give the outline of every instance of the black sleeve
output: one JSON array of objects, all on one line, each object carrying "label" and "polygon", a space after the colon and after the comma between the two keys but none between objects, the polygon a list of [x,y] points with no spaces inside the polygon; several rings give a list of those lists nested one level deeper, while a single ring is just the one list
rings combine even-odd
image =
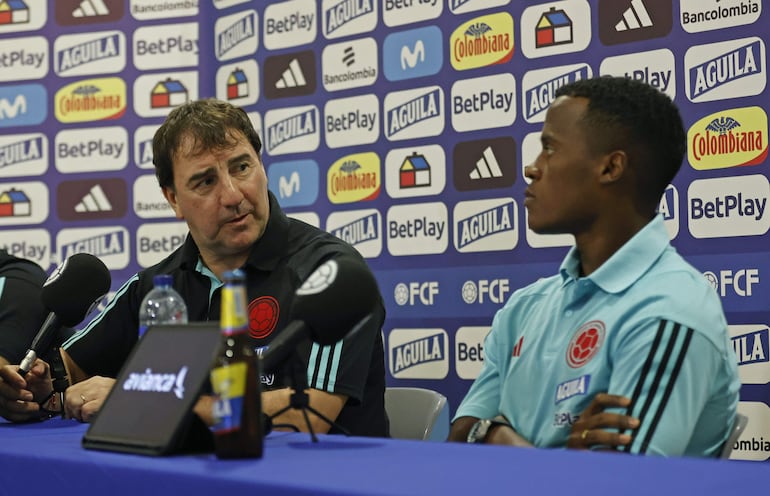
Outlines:
[{"label": "black sleeve", "polygon": [[47,277],[43,269],[31,262],[11,256],[10,260],[5,258],[0,269],[0,355],[12,363],[19,363],[38,331],[48,313],[43,306],[41,299],[41,288]]},{"label": "black sleeve", "polygon": [[103,310],[98,314],[82,329],[64,343],[63,347],[78,366],[88,375],[97,376],[115,377],[138,339],[138,309],[143,297],[139,276],[135,275],[119,288]]}]

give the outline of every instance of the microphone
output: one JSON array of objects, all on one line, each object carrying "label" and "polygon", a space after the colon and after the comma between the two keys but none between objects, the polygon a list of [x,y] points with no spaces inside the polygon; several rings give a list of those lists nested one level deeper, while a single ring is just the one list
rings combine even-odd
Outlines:
[{"label": "microphone", "polygon": [[357,331],[369,318],[379,298],[379,291],[374,276],[363,261],[347,254],[329,259],[316,268],[297,291],[290,315],[292,319],[270,344],[262,356],[262,371],[273,371],[283,364],[301,341],[307,337],[320,345],[330,345]]},{"label": "microphone", "polygon": [[23,377],[29,371],[37,357],[48,352],[62,327],[72,327],[81,322],[99,303],[109,290],[111,283],[110,271],[99,258],[87,253],[78,253],[69,257],[56,268],[48,278],[41,289],[41,297],[44,307],[50,312],[34,338],[19,367],[19,372]]}]

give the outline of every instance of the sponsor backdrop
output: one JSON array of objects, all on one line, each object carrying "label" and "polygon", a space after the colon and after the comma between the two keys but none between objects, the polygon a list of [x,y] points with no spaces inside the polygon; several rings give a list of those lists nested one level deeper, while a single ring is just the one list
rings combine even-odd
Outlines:
[{"label": "sponsor backdrop", "polygon": [[287,211],[350,242],[367,258],[378,278],[388,311],[384,335],[390,384],[430,387],[448,395],[453,412],[483,363],[483,341],[495,312],[516,289],[554,272],[572,242],[571,236],[541,236],[528,230],[522,200],[526,182],[522,169],[539,151],[539,130],[555,89],[567,82],[605,73],[647,80],[679,104],[688,130],[688,158],[659,205],[675,245],[709,280],[723,299],[744,385],[740,408],[751,420],[732,457],[765,461],[770,455],[770,354],[768,338],[770,280],[767,235],[770,217],[765,215],[770,189],[767,168],[768,98],[766,49],[770,16],[760,0],[568,0],[545,2],[510,0],[295,0],[285,1],[199,0],[0,0],[0,245],[49,269],[74,252],[89,252],[100,257],[113,272],[113,290],[137,270],[153,264],[181,243],[186,231],[163,200],[153,175],[150,143],[153,132],[172,107],[189,100],[214,96],[245,107],[264,138],[263,156],[271,188]]}]

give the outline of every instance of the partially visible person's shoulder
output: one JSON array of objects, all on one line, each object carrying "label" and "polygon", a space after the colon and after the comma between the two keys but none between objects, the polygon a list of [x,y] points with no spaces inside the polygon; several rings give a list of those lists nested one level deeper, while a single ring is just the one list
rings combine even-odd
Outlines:
[{"label": "partially visible person's shoulder", "polygon": [[290,251],[295,251],[304,255],[320,250],[324,253],[323,258],[328,258],[329,254],[346,254],[360,257],[359,252],[355,248],[345,241],[319,228],[294,218],[289,218],[289,239]]},{"label": "partially visible person's shoulder", "polygon": [[41,284],[46,280],[47,275],[43,268],[36,263],[28,259],[20,258],[8,253],[5,249],[0,249],[0,276],[19,271],[26,275],[25,279],[30,279]]},{"label": "partially visible person's shoulder", "polygon": [[136,285],[133,290],[136,291],[143,296],[147,292],[154,287],[153,280],[154,276],[162,274],[170,274],[176,280],[179,273],[183,271],[193,271],[197,261],[197,249],[188,234],[188,236],[184,243],[176,248],[164,258],[152,265],[144,268],[134,274],[122,283],[120,292],[122,292],[132,285]]}]

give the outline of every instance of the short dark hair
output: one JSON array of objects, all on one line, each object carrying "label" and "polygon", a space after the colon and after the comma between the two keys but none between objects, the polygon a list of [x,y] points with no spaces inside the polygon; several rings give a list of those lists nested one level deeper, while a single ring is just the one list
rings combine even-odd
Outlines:
[{"label": "short dark hair", "polygon": [[656,88],[646,83],[625,77],[604,76],[573,82],[558,88],[554,96],[584,97],[588,99],[588,106],[583,120],[586,124],[586,134],[590,145],[598,152],[606,152],[616,149],[623,149],[627,154],[632,167],[636,169],[640,197],[657,205],[665,189],[680,169],[686,150],[686,136],[679,110],[668,96]]},{"label": "short dark hair", "polygon": [[186,103],[173,109],[155,133],[153,139],[153,160],[156,176],[161,187],[174,188],[173,160],[183,139],[188,136],[193,139],[194,150],[198,152],[208,149],[221,149],[233,145],[232,131],[240,131],[247,139],[258,155],[261,150],[261,141],[248,116],[244,110],[226,102],[211,98]]}]

